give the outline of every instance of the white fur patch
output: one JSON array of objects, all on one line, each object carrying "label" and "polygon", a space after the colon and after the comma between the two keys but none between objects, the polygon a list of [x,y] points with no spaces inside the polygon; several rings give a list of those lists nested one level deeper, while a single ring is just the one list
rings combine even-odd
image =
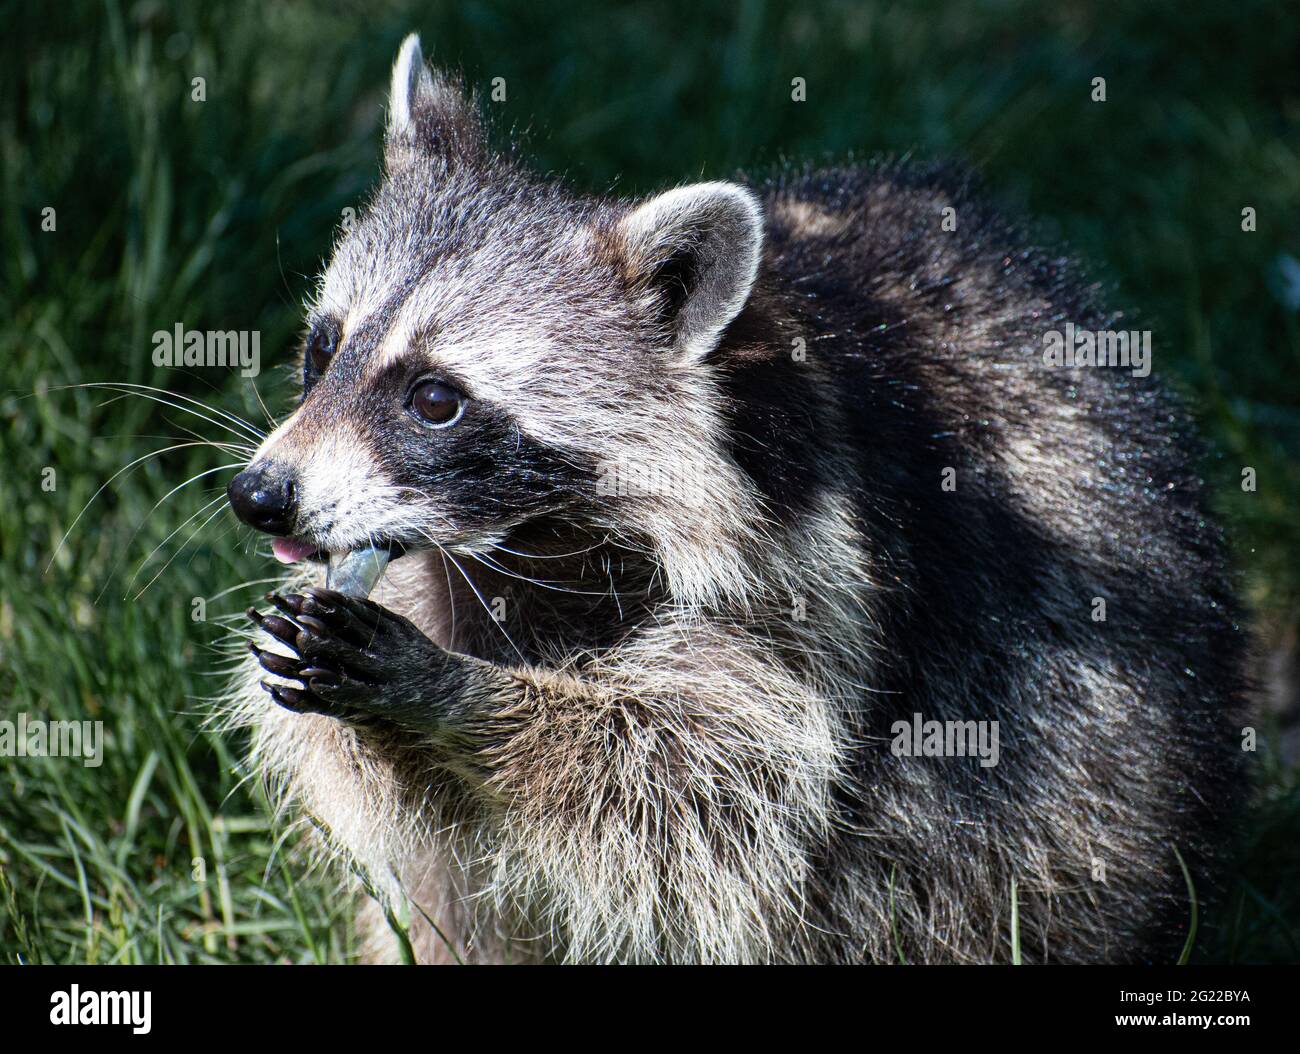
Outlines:
[{"label": "white fur patch", "polygon": [[434,89],[432,77],[425,63],[418,34],[412,33],[404,39],[392,71],[389,102],[389,136],[400,137],[408,135],[413,131],[413,113],[421,96],[431,97]]}]

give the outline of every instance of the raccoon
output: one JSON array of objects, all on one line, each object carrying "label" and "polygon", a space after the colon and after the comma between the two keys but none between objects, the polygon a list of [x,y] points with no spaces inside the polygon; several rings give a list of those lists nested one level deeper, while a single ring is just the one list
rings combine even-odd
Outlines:
[{"label": "raccoon", "polygon": [[[1043,359],[1044,332],[1069,324],[1102,332],[1117,322],[1070,261],[1034,248],[948,168],[894,162],[782,173],[767,183],[699,182],[636,201],[577,194],[494,146],[458,80],[429,69],[412,35],[393,68],[382,182],[361,218],[339,240],[307,313],[302,399],[229,486],[230,503],[294,567],[264,615],[229,701],[231,721],[252,730],[253,762],[364,881],[369,957],[395,958],[399,917],[419,961],[816,963],[1171,962],[1188,931],[1190,888],[1210,887],[1242,789],[1243,639],[1221,533],[1210,519],[1186,416],[1157,382],[1116,366],[1057,368]],[[371,599],[322,587],[317,560],[365,551],[392,557]],[[953,750],[952,729],[993,729],[996,755]],[[938,727],[948,749],[928,750],[910,737]]]}]

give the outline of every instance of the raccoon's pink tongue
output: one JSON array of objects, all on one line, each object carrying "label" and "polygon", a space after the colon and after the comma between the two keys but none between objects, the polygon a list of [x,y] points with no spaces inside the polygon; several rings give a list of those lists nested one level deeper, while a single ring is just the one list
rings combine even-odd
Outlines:
[{"label": "raccoon's pink tongue", "polygon": [[275,558],[282,563],[289,564],[296,562],[310,555],[316,551],[316,546],[305,543],[277,537],[272,540],[272,548]]}]

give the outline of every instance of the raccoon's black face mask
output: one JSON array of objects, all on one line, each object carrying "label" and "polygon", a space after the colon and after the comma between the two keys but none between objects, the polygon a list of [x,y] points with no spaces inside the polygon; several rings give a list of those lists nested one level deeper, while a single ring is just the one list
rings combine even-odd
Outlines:
[{"label": "raccoon's black face mask", "polygon": [[388,543],[407,549],[435,544],[472,550],[489,547],[522,522],[562,510],[590,481],[592,469],[528,437],[504,406],[478,396],[473,381],[458,377],[428,352],[432,339],[419,334],[400,352],[376,364],[387,329],[378,319],[348,335],[337,320],[323,316],[312,321],[303,352],[303,397],[297,410],[267,441],[252,464],[230,486],[231,501],[241,519],[288,542],[276,545],[277,554],[290,559]]}]

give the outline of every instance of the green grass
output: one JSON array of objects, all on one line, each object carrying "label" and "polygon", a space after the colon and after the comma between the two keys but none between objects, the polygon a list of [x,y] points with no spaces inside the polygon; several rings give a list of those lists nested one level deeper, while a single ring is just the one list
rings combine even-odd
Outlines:
[{"label": "green grass", "polygon": [[[417,28],[434,60],[460,66],[477,86],[504,76],[508,100],[492,105],[500,132],[521,132],[538,164],[590,189],[648,190],[668,183],[803,160],[887,151],[967,159],[1006,207],[1041,217],[1043,237],[1071,244],[1153,330],[1156,370],[1186,390],[1217,453],[1205,467],[1231,530],[1245,588],[1264,625],[1284,629],[1300,618],[1300,345],[1296,315],[1272,292],[1280,254],[1300,257],[1300,100],[1293,77],[1300,27],[1283,0],[1188,5],[1045,3],[602,5],[562,15],[540,4],[278,5],[181,3],[4,4],[0,106],[0,714],[106,722],[105,762],[94,770],[66,760],[0,759],[0,956],[5,961],[340,961],[351,956],[347,901],[305,859],[240,768],[241,745],[205,727],[206,698],[218,689],[220,619],[237,614],[259,590],[219,593],[268,574],[266,561],[224,513],[181,526],[219,493],[228,474],[210,474],[153,508],[177,483],[232,459],[214,448],[189,447],[146,461],[104,490],[46,570],[74,516],[114,472],[193,426],[209,439],[227,439],[213,426],[148,401],[64,386],[107,381],[157,385],[266,423],[252,386],[229,373],[154,369],[150,334],[173,327],[260,330],[265,363],[289,363],[303,299],[344,207],[358,205],[375,176],[386,71],[402,35]],[[1204,905],[1197,958],[1218,961],[1300,961],[1300,784],[1277,754],[1276,722],[1264,724],[1259,801],[1242,825],[1242,869],[1225,903]],[[272,368],[256,384],[269,406],[285,405],[287,378]],[[1107,77],[1107,103],[1088,101],[1091,77]],[[807,77],[808,102],[790,102],[791,77]],[[1239,230],[1244,205],[1258,209],[1258,232]],[[207,78],[207,102],[190,101],[191,77]],[[1259,491],[1241,492],[1240,470],[1256,468]],[[206,622],[191,620],[193,597],[210,598]],[[39,229],[45,206],[57,208],[57,231]]]}]

